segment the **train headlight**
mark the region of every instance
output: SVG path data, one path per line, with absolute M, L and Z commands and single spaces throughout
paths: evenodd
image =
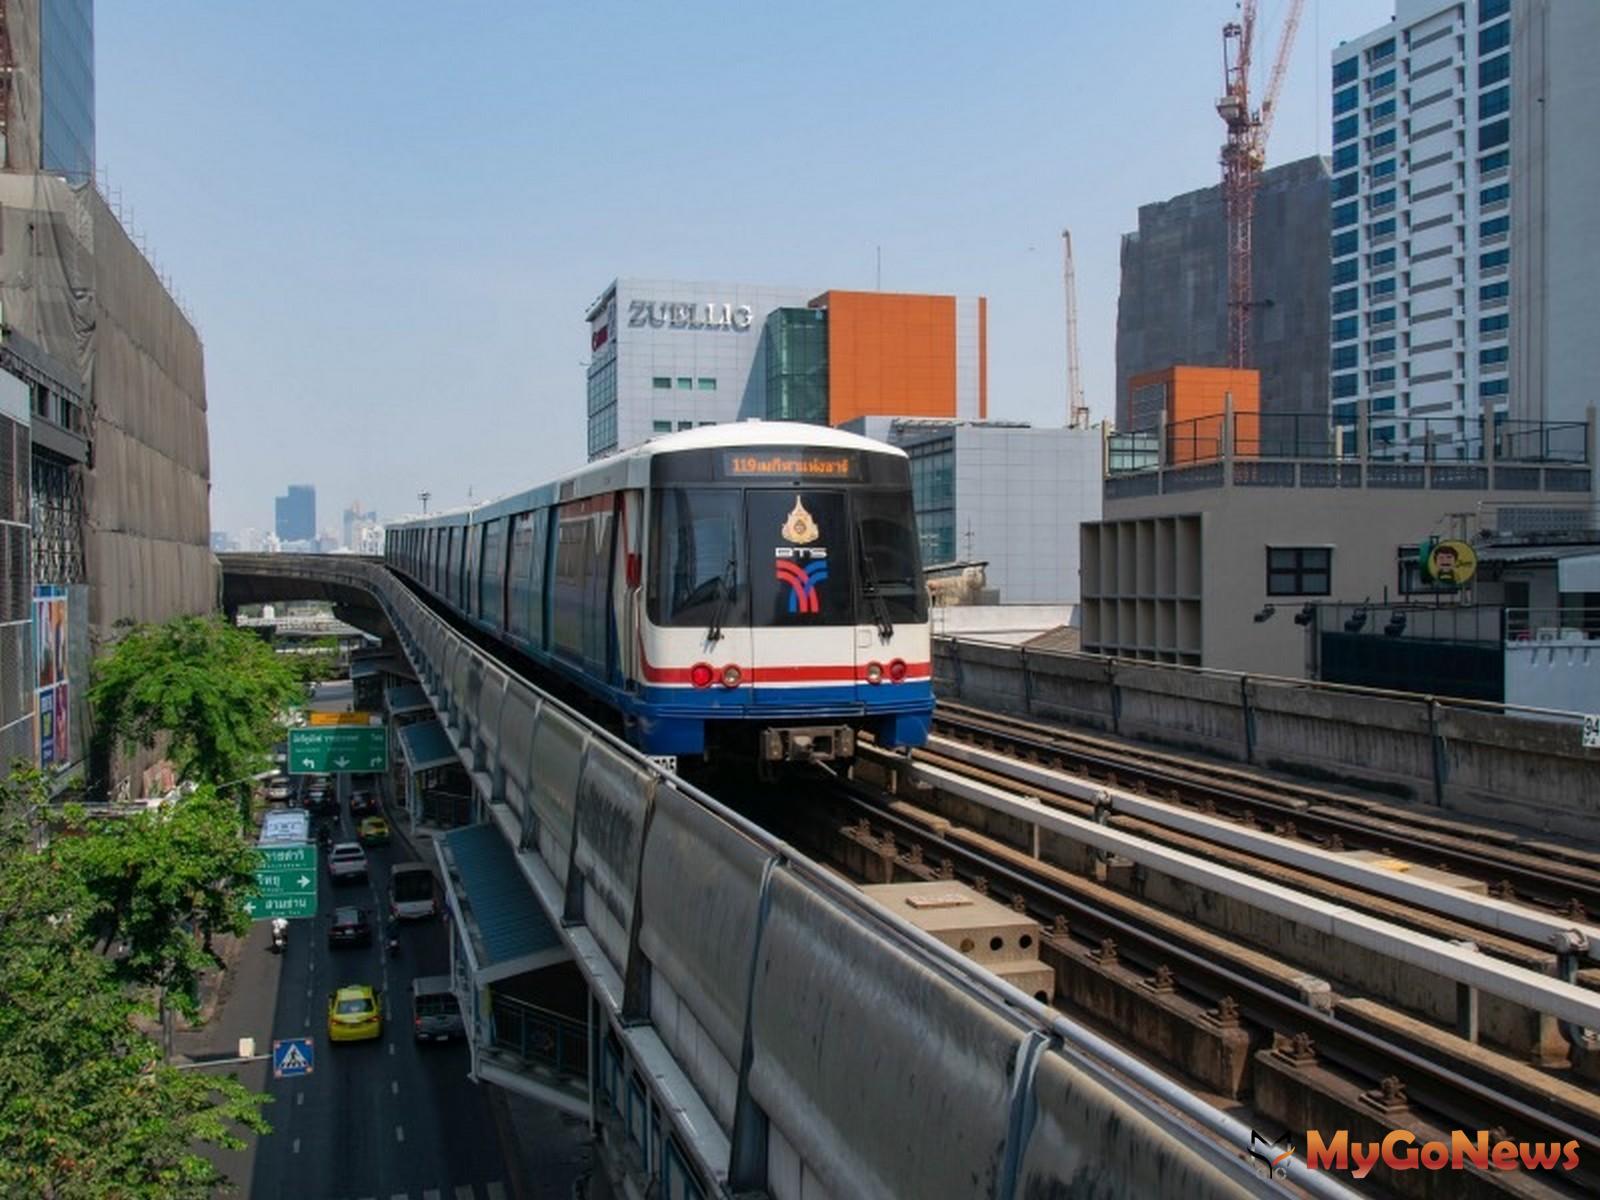
M 869 684 L 877 685 L 881 682 L 884 674 L 883 666 L 876 662 L 870 662 L 867 667 L 865 674 Z
M 737 665 L 729 664 L 722 669 L 721 680 L 723 686 L 730 689 L 736 687 L 741 682 L 742 674 Z
M 693 687 L 702 688 L 709 686 L 715 677 L 715 672 L 709 664 L 703 663 L 698 663 L 691 668 L 690 677 Z
M 907 666 L 904 660 L 896 658 L 888 665 L 888 673 L 892 682 L 897 683 L 902 682 L 907 674 Z

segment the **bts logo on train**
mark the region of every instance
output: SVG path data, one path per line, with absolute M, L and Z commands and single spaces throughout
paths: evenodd
M 781 530 L 781 536 L 795 545 L 774 547 L 776 579 L 789 585 L 788 613 L 815 614 L 820 612 L 818 586 L 828 578 L 827 549 L 808 545 L 820 536 L 815 520 L 805 508 L 800 497 L 796 497 L 795 503 Z

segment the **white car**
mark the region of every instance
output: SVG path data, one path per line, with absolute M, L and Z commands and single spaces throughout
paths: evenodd
M 335 883 L 365 880 L 368 876 L 368 862 L 365 850 L 358 842 L 340 842 L 333 845 L 327 857 L 327 866 L 330 879 Z

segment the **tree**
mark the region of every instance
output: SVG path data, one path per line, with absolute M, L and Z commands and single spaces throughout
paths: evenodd
M 85 918 L 96 906 L 79 873 L 64 860 L 64 846 L 103 836 L 95 827 L 40 848 L 36 843 L 47 792 L 37 772 L 23 772 L 0 784 L 0 1195 L 56 1200 L 202 1200 L 228 1181 L 196 1150 L 202 1143 L 237 1149 L 240 1130 L 269 1131 L 260 1109 L 271 1098 L 247 1091 L 235 1077 L 206 1077 L 165 1066 L 158 1046 L 135 1026 L 138 1005 L 116 978 L 111 960 L 95 951 Z
M 89 696 L 100 736 L 130 748 L 153 748 L 164 734 L 168 740 L 167 752 L 182 777 L 219 784 L 236 782 L 266 766 L 268 750 L 276 738 L 278 714 L 303 696 L 296 671 L 285 663 L 261 639 L 216 617 L 178 617 L 159 626 L 135 626 L 96 661 Z
M 244 836 L 233 806 L 207 785 L 160 808 L 95 826 L 90 835 L 65 839 L 59 859 L 81 882 L 89 903 L 83 914 L 83 928 L 103 953 L 121 945 L 115 960 L 117 976 L 132 984 L 158 989 L 163 1019 L 167 1002 L 192 1019 L 196 1016 L 194 996 L 202 971 L 225 965 L 212 948 L 213 935 L 222 932 L 243 936 L 251 921 L 243 903 L 254 890 L 258 854 Z

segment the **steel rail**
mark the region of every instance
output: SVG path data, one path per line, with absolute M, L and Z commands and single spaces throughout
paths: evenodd
M 1204 764 L 1149 761 L 1156 756 L 1147 750 L 1084 746 L 1072 730 L 1051 731 L 1048 735 L 1018 728 L 1018 722 L 992 714 L 955 714 L 943 703 L 935 711 L 934 724 L 967 729 L 979 736 L 1005 740 L 1038 755 L 1086 764 L 1121 782 L 1142 782 L 1148 787 L 1176 788 L 1178 795 L 1215 806 L 1220 811 L 1243 809 L 1253 816 L 1266 816 L 1282 824 L 1292 823 L 1299 835 L 1337 836 L 1348 846 L 1384 850 L 1393 848 L 1399 832 L 1374 827 L 1361 813 L 1342 815 L 1323 808 L 1338 802 L 1336 794 L 1316 793 L 1313 798 L 1293 798 L 1297 785 L 1276 783 L 1291 799 L 1275 799 L 1254 787 L 1202 776 Z M 1432 863 L 1491 883 L 1510 882 L 1526 896 L 1543 898 L 1558 911 L 1568 901 L 1577 900 L 1587 912 L 1600 913 L 1600 872 L 1585 866 L 1543 857 L 1534 862 L 1532 852 L 1491 846 L 1468 849 L 1448 843 L 1460 836 L 1413 828 L 1407 832 L 1420 846 L 1414 853 Z M 1395 813 L 1393 820 L 1406 820 L 1406 814 Z
M 1577 1139 L 1592 1157 L 1600 1153 L 1600 1118 L 1564 1104 L 1548 1093 L 1528 1091 L 1518 1081 L 1485 1071 L 1488 1080 L 1450 1069 L 1414 1050 L 1352 1025 L 1242 969 L 1217 962 L 1208 949 L 1183 944 L 1135 919 L 1113 914 L 964 844 L 947 840 L 922 825 L 885 807 L 894 798 L 853 781 L 837 781 L 829 791 L 834 798 L 894 832 L 896 841 L 922 848 L 926 868 L 933 850 L 970 878 L 1004 882 L 1036 913 L 1063 914 L 1075 931 L 1114 939 L 1119 951 L 1151 968 L 1168 965 L 1186 990 L 1215 1001 L 1229 996 L 1239 1002 L 1241 1015 L 1267 1031 L 1289 1035 L 1311 1034 L 1318 1057 L 1377 1083 L 1386 1075 L 1401 1073 L 1411 1099 L 1464 1128 L 1489 1128 L 1495 1122 L 1481 1123 L 1485 1113 L 1503 1114 L 1529 1131 L 1544 1131 L 1563 1140 Z

